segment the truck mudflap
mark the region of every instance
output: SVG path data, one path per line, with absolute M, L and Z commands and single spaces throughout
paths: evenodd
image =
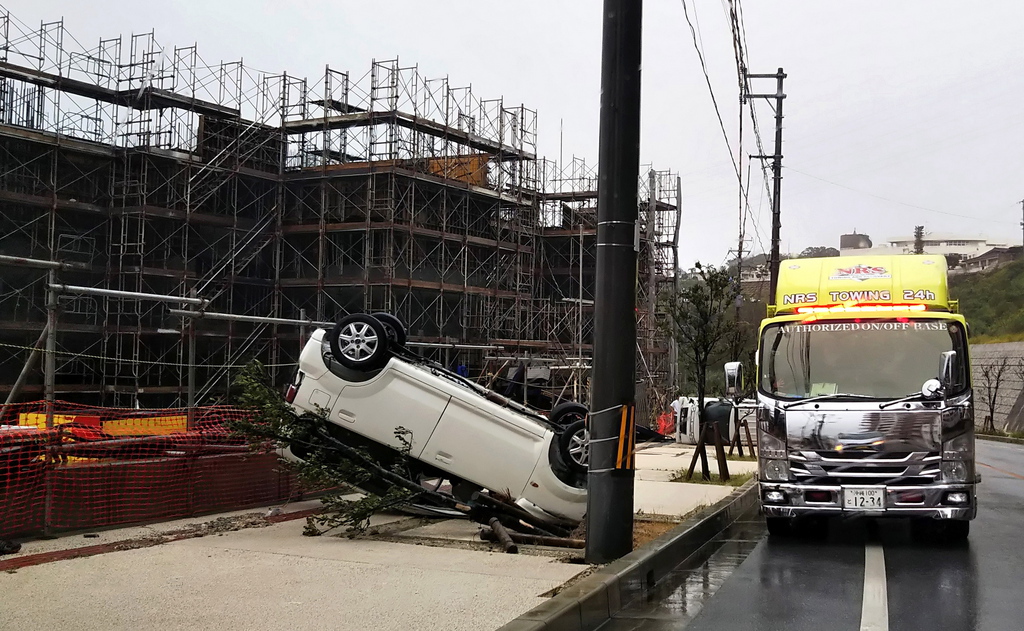
M 759 482 L 763 513 L 769 517 L 839 516 L 885 517 L 920 517 L 940 519 L 972 520 L 977 512 L 976 485 L 968 483 L 950 484 L 934 484 L 919 486 L 889 485 L 812 485 L 785 483 Z

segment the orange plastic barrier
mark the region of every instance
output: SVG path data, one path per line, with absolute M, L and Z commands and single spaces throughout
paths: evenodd
M 56 402 L 51 427 L 47 428 L 45 402 L 12 405 L 0 422 L 0 538 L 18 537 L 49 531 L 89 528 L 156 521 L 271 504 L 296 498 L 302 493 L 293 474 L 279 464 L 275 452 L 252 452 L 243 439 L 233 436 L 224 422 L 247 415 L 246 411 L 229 407 L 162 410 L 107 409 Z

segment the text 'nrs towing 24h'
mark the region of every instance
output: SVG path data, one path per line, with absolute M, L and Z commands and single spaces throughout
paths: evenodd
M 976 513 L 975 434 L 966 321 L 947 294 L 946 261 L 942 256 L 906 255 L 787 260 L 781 263 L 777 293 L 760 328 L 757 385 L 760 495 L 771 535 L 789 532 L 794 519 L 813 516 L 909 517 L 915 531 L 937 530 L 950 539 L 965 539 Z

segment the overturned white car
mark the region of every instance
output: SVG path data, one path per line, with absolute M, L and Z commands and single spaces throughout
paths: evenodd
M 541 520 L 579 522 L 586 509 L 587 409 L 575 402 L 557 405 L 548 416 L 539 414 L 407 350 L 403 324 L 389 313 L 347 315 L 330 331 L 317 329 L 301 353 L 297 374 L 285 397 L 297 411 L 323 415 L 330 420 L 330 432 L 340 441 L 359 448 L 400 450 L 403 446 L 396 435 L 396 428 L 403 427 L 412 446 L 408 452 L 414 474 L 425 479 L 448 479 L 456 497 L 466 497 L 482 489 L 512 497 L 516 504 Z M 301 448 L 294 445 L 286 451 L 286 456 L 302 458 Z

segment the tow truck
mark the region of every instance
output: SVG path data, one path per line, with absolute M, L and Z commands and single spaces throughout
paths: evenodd
M 796 522 L 815 517 L 908 517 L 915 533 L 925 537 L 939 531 L 946 539 L 965 540 L 977 511 L 974 420 L 967 323 L 948 293 L 946 262 L 943 256 L 901 255 L 794 259 L 781 262 L 776 295 L 760 327 L 756 383 L 759 493 L 770 536 L 790 535 Z M 726 364 L 726 384 L 733 390 L 743 377 L 739 362 Z

